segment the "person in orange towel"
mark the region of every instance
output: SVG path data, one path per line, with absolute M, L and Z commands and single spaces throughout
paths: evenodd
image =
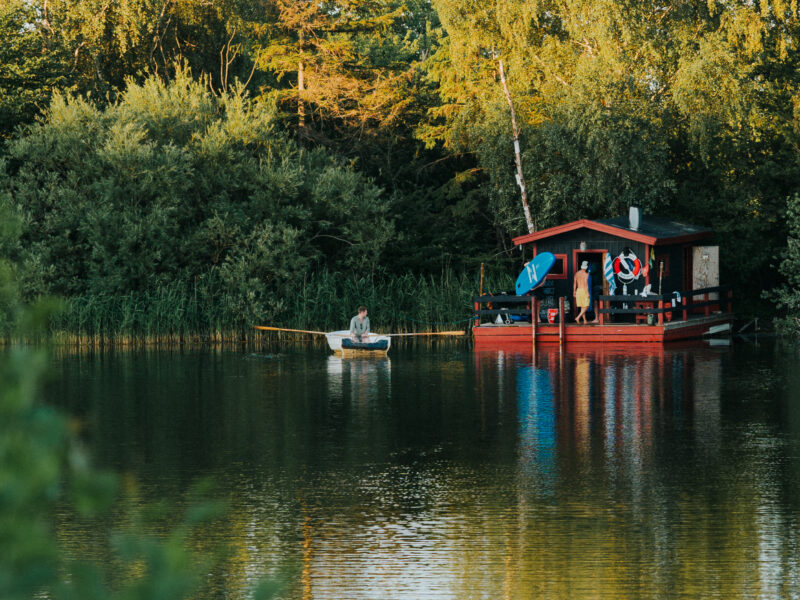
M 575 319 L 576 323 L 581 323 L 581 318 L 583 323 L 587 325 L 586 312 L 590 304 L 590 297 L 588 287 L 588 261 L 582 261 L 581 268 L 574 276 L 573 283 L 573 294 L 575 298 L 575 304 L 581 310 Z

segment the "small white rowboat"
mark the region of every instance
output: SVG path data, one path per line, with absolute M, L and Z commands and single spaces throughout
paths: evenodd
M 382 334 L 370 333 L 369 338 L 369 343 L 352 342 L 349 330 L 344 330 L 329 332 L 283 328 L 270 326 L 255 326 L 254 329 L 262 331 L 283 332 L 317 335 L 324 335 L 330 348 L 338 355 L 353 356 L 376 354 L 386 355 L 391 345 L 391 337 L 430 336 L 465 336 L 465 331 Z
M 345 352 L 354 354 L 359 353 L 376 352 L 387 353 L 391 345 L 391 337 L 378 334 L 369 334 L 369 344 L 358 344 L 358 348 L 350 348 L 344 349 Z M 346 330 L 332 332 L 326 333 L 325 336 L 329 346 L 335 353 L 343 353 L 342 343 L 344 339 L 350 340 L 350 333 Z

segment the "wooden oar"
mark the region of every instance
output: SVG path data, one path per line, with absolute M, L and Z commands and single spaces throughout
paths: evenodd
M 293 329 L 275 327 L 267 326 L 254 326 L 254 329 L 258 330 L 267 331 L 277 331 L 286 332 L 301 333 L 319 335 L 327 335 L 327 332 Z
M 465 335 L 465 331 L 449 331 L 445 332 L 435 332 L 413 333 L 384 334 L 372 334 L 375 335 L 382 335 L 386 337 L 393 337 L 416 336 L 433 336 L 437 335 L 446 336 L 461 336 Z
M 371 333 L 372 336 L 385 337 L 427 336 L 432 336 L 436 335 L 445 336 L 461 336 L 465 335 L 465 331 L 449 331 L 447 332 L 435 332 L 413 333 L 403 333 L 389 334 Z M 267 326 L 254 326 L 254 329 L 264 331 L 273 331 L 299 333 L 318 335 L 329 335 L 329 332 L 283 328 Z M 336 334 L 340 337 L 349 337 L 349 334 Z

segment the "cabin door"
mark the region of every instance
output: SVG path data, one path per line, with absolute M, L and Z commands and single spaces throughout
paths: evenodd
M 683 258 L 682 287 L 684 292 L 694 289 L 693 285 L 694 283 L 693 258 L 694 250 L 692 246 L 683 246 Z
M 718 287 L 720 279 L 719 276 L 719 246 L 695 246 L 693 249 L 693 284 L 692 289 L 696 290 L 711 287 Z M 713 293 L 709 295 L 709 300 L 718 300 L 718 293 Z
M 604 249 L 592 249 L 583 251 L 577 250 L 573 251 L 573 275 L 579 271 L 581 265 L 584 260 L 589 263 L 589 270 L 592 280 L 592 289 L 590 289 L 590 293 L 593 298 L 599 295 L 607 293 L 607 283 L 603 274 L 603 259 L 608 250 Z M 572 282 L 570 282 L 570 289 L 571 291 Z

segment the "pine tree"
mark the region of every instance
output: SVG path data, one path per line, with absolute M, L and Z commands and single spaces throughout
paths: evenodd
M 307 0 L 273 0 L 271 18 L 253 28 L 268 42 L 255 50 L 259 67 L 274 73 L 283 86 L 275 94 L 280 101 L 295 106 L 297 127 L 305 131 L 313 122 L 319 129 L 326 120 L 334 120 L 350 126 L 362 127 L 388 120 L 404 100 L 398 93 L 405 87 L 400 82 L 407 67 L 392 56 L 380 56 L 380 36 L 389 30 L 403 14 L 403 8 L 390 1 L 374 0 L 349 0 L 330 2 L 314 2 Z

